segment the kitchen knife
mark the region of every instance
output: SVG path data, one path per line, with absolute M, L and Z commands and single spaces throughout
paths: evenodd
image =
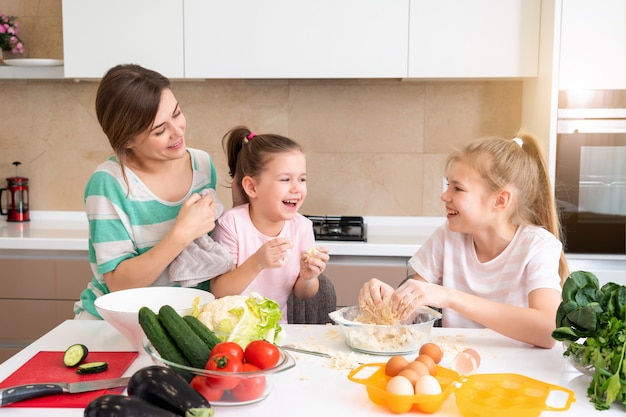
M 0 407 L 23 400 L 51 395 L 56 395 L 66 393 L 78 393 L 110 388 L 125 386 L 128 384 L 130 377 L 98 380 L 69 383 L 61 382 L 39 383 L 28 384 L 4 388 L 0 389 Z

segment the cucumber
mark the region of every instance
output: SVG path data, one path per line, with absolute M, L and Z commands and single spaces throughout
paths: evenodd
M 187 315 L 182 318 L 196 334 L 204 341 L 207 346 L 211 349 L 217 344 L 221 342 L 217 335 L 201 322 L 196 316 Z
M 139 309 L 138 316 L 138 321 L 144 332 L 154 348 L 163 359 L 178 364 L 186 366 L 191 366 L 162 325 L 157 316 L 150 308 L 144 306 Z
M 164 305 L 159 309 L 158 318 L 159 320 L 192 367 L 204 369 L 210 355 L 211 350 L 204 342 L 191 328 L 177 312 L 170 305 Z
M 68 367 L 73 367 L 77 366 L 83 362 L 86 358 L 88 354 L 88 349 L 85 345 L 81 344 L 74 344 L 69 346 L 64 353 L 63 358 L 64 365 Z
M 108 363 L 103 361 L 98 361 L 96 362 L 92 362 L 80 364 L 77 368 L 77 374 L 90 374 L 102 372 L 108 370 Z

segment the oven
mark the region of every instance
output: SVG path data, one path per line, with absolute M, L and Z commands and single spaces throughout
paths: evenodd
M 618 90 L 561 91 L 559 98 L 556 153 L 555 194 L 564 232 L 565 251 L 569 253 L 612 254 L 626 254 L 626 91 Z

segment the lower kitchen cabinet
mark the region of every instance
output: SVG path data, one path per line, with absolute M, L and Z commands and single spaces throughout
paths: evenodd
M 0 362 L 2 362 L 65 320 L 73 318 L 73 305 L 91 278 L 91 273 L 88 260 L 22 259 L 2 258 L 0 264 L 0 317 L 6 318 L 0 323 Z
M 395 288 L 405 279 L 408 274 L 407 265 L 408 258 L 384 258 L 332 256 L 330 261 L 324 273 L 334 284 L 337 297 L 337 307 L 349 306 L 358 304 L 358 295 L 363 284 L 373 278 L 377 278 L 389 284 Z

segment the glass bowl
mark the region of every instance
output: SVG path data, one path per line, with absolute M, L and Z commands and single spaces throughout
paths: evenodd
M 582 373 L 589 376 L 593 376 L 595 372 L 595 368 L 593 363 L 589 364 L 585 364 L 585 361 L 583 357 L 583 349 L 576 349 L 572 352 L 570 348 L 570 354 L 564 356 L 570 364 L 577 370 Z M 564 351 L 568 350 L 571 344 L 582 346 L 583 340 L 578 342 L 574 342 L 564 341 L 563 344 Z
M 355 321 L 361 313 L 359 306 L 348 306 L 329 314 L 332 320 L 340 326 L 346 345 L 357 352 L 379 355 L 404 355 L 418 351 L 420 347 L 430 339 L 431 330 L 435 322 L 441 316 L 426 310 L 418 310 L 414 316 L 409 320 L 407 324 L 387 325 L 366 324 Z
M 295 363 L 294 359 L 285 351 L 279 347 L 280 353 L 280 358 L 278 363 L 275 367 L 258 371 L 248 372 L 221 372 L 195 368 L 179 364 L 163 359 L 148 340 L 144 337 L 144 348 L 153 361 L 156 365 L 169 367 L 175 370 L 189 381 L 196 376 L 206 377 L 208 382 L 213 378 L 231 378 L 237 380 L 238 387 L 226 391 L 217 399 L 213 399 L 209 400 L 212 406 L 240 406 L 255 403 L 263 400 L 269 396 L 273 388 L 274 382 L 278 374 L 294 367 Z

